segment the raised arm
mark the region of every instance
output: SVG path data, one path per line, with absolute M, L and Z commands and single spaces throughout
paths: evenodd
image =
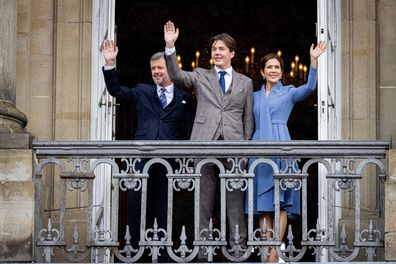
M 311 65 L 313 68 L 317 68 L 318 61 L 318 57 L 327 49 L 327 45 L 325 41 L 321 40 L 319 42 L 315 48 L 314 49 L 314 44 L 311 45 L 310 50 L 310 57 Z
M 106 65 L 107 66 L 114 66 L 118 52 L 118 47 L 115 45 L 113 40 L 104 40 L 103 44 L 102 45 L 102 53 L 104 57 Z
M 324 53 L 327 48 L 327 45 L 325 41 L 319 41 L 319 42 L 315 48 L 314 49 L 314 44 L 311 45 L 310 50 L 310 55 L 311 65 L 309 71 L 307 83 L 306 83 L 302 85 L 297 88 L 293 88 L 292 93 L 293 91 L 293 102 L 296 103 L 303 100 L 304 99 L 316 88 L 317 78 L 317 73 L 318 59 L 321 54 Z
M 174 23 L 170 21 L 168 21 L 164 26 L 164 39 L 166 44 L 166 48 L 175 48 L 175 43 L 178 37 L 179 33 L 179 32 L 178 28 L 175 28 Z
M 117 100 L 129 100 L 134 101 L 136 97 L 135 93 L 135 89 L 131 89 L 120 85 L 117 73 L 115 67 L 116 58 L 118 53 L 118 49 L 113 40 L 105 40 L 102 45 L 102 53 L 104 57 L 105 61 L 105 66 L 110 66 L 107 68 L 102 66 L 102 69 L 106 85 L 107 90 L 112 96 L 117 98 Z
M 164 38 L 166 46 L 165 49 L 166 61 L 168 73 L 172 81 L 178 84 L 187 88 L 193 89 L 197 88 L 195 87 L 196 75 L 199 73 L 184 71 L 179 68 L 176 56 L 175 47 L 175 43 L 179 35 L 179 30 L 175 26 L 173 22 L 169 21 L 164 25 Z

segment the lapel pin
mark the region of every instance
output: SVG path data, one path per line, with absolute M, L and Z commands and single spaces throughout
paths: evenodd
M 182 100 L 182 104 L 186 104 L 186 101 L 184 100 Z

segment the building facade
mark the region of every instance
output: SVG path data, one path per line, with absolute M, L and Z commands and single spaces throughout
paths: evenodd
M 33 247 L 35 243 L 33 239 L 35 218 L 34 203 L 35 194 L 33 180 L 34 158 L 31 146 L 32 138 L 41 141 L 82 141 L 111 139 L 112 107 L 108 107 L 111 100 L 103 94 L 103 84 L 100 69 L 102 63 L 100 55 L 100 44 L 105 36 L 112 36 L 112 5 L 117 3 L 113 1 L 79 0 L 0 0 L 1 25 L 0 78 L 0 219 L 0 261 L 34 261 Z M 340 0 L 333 14 L 335 27 L 329 33 L 337 32 L 337 37 L 329 50 L 338 48 L 340 57 L 334 82 L 339 84 L 334 93 L 338 114 L 334 112 L 339 126 L 333 139 L 352 140 L 391 141 L 391 147 L 388 154 L 388 178 L 385 185 L 385 249 L 384 260 L 396 261 L 396 252 L 390 249 L 396 247 L 396 225 L 392 220 L 395 216 L 396 170 L 396 156 L 392 139 L 396 137 L 396 119 L 392 116 L 396 111 L 396 24 L 396 2 L 392 0 Z M 362 199 L 362 218 L 378 218 L 379 190 L 377 183 L 366 179 L 362 185 L 364 195 Z M 352 211 L 348 210 L 349 202 L 354 197 L 344 197 L 340 215 L 341 223 L 352 224 Z M 68 207 L 79 207 L 86 204 L 88 197 L 82 195 L 67 200 Z M 76 210 L 69 216 L 77 222 L 86 222 L 86 213 L 82 210 Z M 59 194 L 43 197 L 48 208 L 56 208 L 54 202 Z M 59 183 L 56 179 L 45 181 L 45 188 L 50 189 Z M 318 16 L 323 12 L 330 12 L 332 4 L 318 11 Z M 321 73 L 322 78 L 329 76 L 327 71 Z M 66 236 L 72 237 L 72 232 Z

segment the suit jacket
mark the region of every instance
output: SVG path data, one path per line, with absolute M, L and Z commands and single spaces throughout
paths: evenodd
M 225 95 L 222 94 L 217 73 L 215 69 L 209 69 L 197 68 L 191 72 L 183 71 L 179 69 L 176 57 L 176 51 L 172 54 L 166 56 L 166 60 L 169 76 L 175 82 L 195 90 L 195 92 L 198 104 L 191 138 L 193 140 L 216 140 L 221 134 L 225 140 L 247 140 L 251 138 L 254 128 L 254 124 L 252 108 L 253 104 L 253 85 L 251 79 L 233 70 L 231 84 Z
M 103 70 L 104 77 L 108 92 L 118 100 L 134 104 L 138 117 L 138 125 L 134 137 L 137 140 L 178 140 L 189 139 L 191 133 L 195 110 L 195 106 L 192 95 L 180 89 L 175 86 L 173 100 L 163 110 L 158 96 L 156 85 L 140 84 L 133 88 L 124 87 L 119 84 L 118 76 L 115 69 L 107 70 Z

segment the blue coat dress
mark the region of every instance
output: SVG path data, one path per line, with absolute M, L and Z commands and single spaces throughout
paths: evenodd
M 316 88 L 317 76 L 317 70 L 311 66 L 310 69 L 307 83 L 298 87 L 290 86 L 284 86 L 279 80 L 274 86 L 268 96 L 265 95 L 265 85 L 262 86 L 260 90 L 254 93 L 254 98 L 253 109 L 256 129 L 253 136 L 253 140 L 274 141 L 286 141 L 291 140 L 287 125 L 288 119 L 295 103 L 299 102 L 306 98 Z M 255 168 L 254 189 L 254 213 L 269 212 L 274 211 L 274 181 L 272 168 L 266 164 L 260 164 Z M 285 209 L 289 213 L 296 214 L 300 214 L 300 192 L 289 189 L 285 191 L 280 190 L 280 206 Z M 280 159 L 274 160 L 280 167 Z M 255 160 L 251 159 L 249 165 Z

